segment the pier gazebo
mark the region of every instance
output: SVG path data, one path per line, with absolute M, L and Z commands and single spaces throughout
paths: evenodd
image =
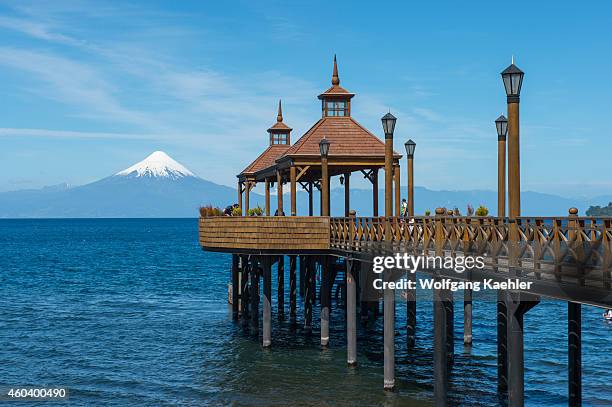
M 244 215 L 248 212 L 250 189 L 258 182 L 265 182 L 266 208 L 266 215 L 270 215 L 270 188 L 275 182 L 277 187 L 278 213 L 284 215 L 283 192 L 283 184 L 290 183 L 290 216 L 297 216 L 297 187 L 298 183 L 309 195 L 309 216 L 313 216 L 313 196 L 314 188 L 321 190 L 323 186 L 322 177 L 322 164 L 319 143 L 324 139 L 331 143 L 327 159 L 328 177 L 341 176 L 345 192 L 345 216 L 348 216 L 350 205 L 350 177 L 353 172 L 360 172 L 372 183 L 372 216 L 378 216 L 378 170 L 385 167 L 385 143 L 353 118 L 351 112 L 351 100 L 356 95 L 341 87 L 336 58 L 334 57 L 333 73 L 331 82 L 332 86 L 318 96 L 321 101 L 322 117 L 301 137 L 294 144 L 290 146 L 290 128 L 283 123 L 280 103 L 277 123 L 268 130 L 270 134 L 270 146 L 238 176 L 239 200 L 242 201 L 242 193 L 245 192 Z M 395 214 L 399 217 L 400 205 L 400 173 L 399 160 L 403 157 L 394 151 L 393 156 L 393 171 L 395 190 Z

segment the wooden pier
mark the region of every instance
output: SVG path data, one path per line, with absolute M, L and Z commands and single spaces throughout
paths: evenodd
M 511 407 L 524 405 L 523 321 L 529 310 L 537 305 L 543 296 L 568 302 L 568 399 L 571 406 L 581 405 L 581 304 L 612 308 L 612 217 L 602 219 L 579 217 L 577 208 L 570 208 L 566 217 L 521 217 L 518 156 L 518 95 L 522 73 L 513 65 L 502 73 L 508 94 L 509 130 L 504 117 L 497 119 L 500 155 L 505 152 L 505 132 L 509 131 L 509 217 L 505 217 L 505 155 L 499 166 L 499 217 L 479 216 L 457 216 L 443 208 L 437 208 L 433 216 L 414 216 L 412 160 L 415 142 L 406 143 L 408 162 L 408 214 L 400 216 L 400 155 L 392 150 L 395 119 L 390 113 L 383 117 L 385 141 L 380 140 L 351 117 L 351 100 L 354 95 L 340 86 L 335 58 L 331 88 L 319 95 L 322 105 L 322 117 L 292 146 L 290 139 L 291 128 L 284 123 L 280 102 L 276 123 L 268 129 L 270 146 L 238 176 L 238 197 L 243 216 L 249 214 L 249 193 L 258 182 L 265 185 L 265 216 L 201 217 L 199 221 L 200 244 L 204 250 L 231 253 L 232 306 L 234 318 L 259 330 L 259 282 L 263 283 L 262 346 L 273 347 L 271 308 L 272 265 L 278 264 L 278 294 L 279 318 L 284 318 L 285 290 L 285 256 L 289 256 L 289 322 L 297 323 L 297 294 L 303 297 L 303 323 L 306 333 L 313 329 L 312 310 L 316 303 L 316 283 L 320 281 L 320 346 L 342 346 L 329 343 L 330 307 L 336 276 L 341 272 L 346 305 L 347 361 L 349 366 L 357 365 L 357 314 L 364 318 L 376 316 L 382 299 L 384 324 L 384 390 L 395 388 L 395 289 L 374 290 L 369 283 L 376 277 L 371 270 L 374 257 L 407 253 L 411 256 L 483 257 L 485 268 L 459 272 L 438 267 L 418 270 L 437 281 L 484 281 L 529 283 L 529 288 L 499 290 L 497 298 L 498 390 Z M 447 406 L 449 371 L 452 367 L 454 302 L 458 300 L 449 289 L 434 289 L 434 397 L 436 406 Z M 350 208 L 350 178 L 353 173 L 362 174 L 372 185 L 372 217 L 358 217 Z M 329 217 L 329 178 L 340 175 L 344 190 L 344 217 Z M 407 321 L 406 332 L 408 345 L 413 348 L 417 326 L 416 290 L 405 290 Z M 463 343 L 470 345 L 475 339 L 472 333 L 472 292 L 465 289 L 463 298 L 464 326 Z M 385 216 L 378 216 L 378 173 L 383 168 L 385 176 Z M 297 216 L 297 186 L 308 193 L 309 216 Z M 393 281 L 402 276 L 414 280 L 415 276 L 400 268 L 382 274 L 384 281 Z M 320 189 L 321 216 L 314 216 L 314 189 Z M 289 184 L 289 216 L 285 216 L 283 184 Z M 275 216 L 272 211 L 270 188 L 277 184 Z

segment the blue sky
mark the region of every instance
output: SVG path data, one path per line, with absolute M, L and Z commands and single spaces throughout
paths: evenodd
M 275 120 L 277 99 L 283 98 L 285 121 L 294 128 L 294 141 L 320 117 L 320 105 L 315 96 L 330 85 L 332 54 L 337 53 L 342 85 L 354 93 L 353 116 L 377 135 L 381 133 L 380 118 L 389 108 L 398 117 L 395 148 L 401 152 L 408 137 L 418 142 L 415 159 L 416 184 L 435 189 L 496 189 L 496 137 L 493 120 L 505 111 L 505 96 L 499 74 L 515 54 L 517 65 L 526 72 L 521 101 L 522 188 L 574 196 L 612 193 L 610 170 L 611 132 L 612 4 L 594 1 L 587 6 L 560 2 L 512 2 L 512 7 L 494 2 L 405 2 L 378 4 L 374 2 L 175 2 L 1 1 L 0 6 L 0 98 L 0 191 L 40 187 L 64 182 L 77 186 L 117 172 L 156 150 L 163 150 L 204 178 L 233 187 L 236 175 L 268 144 L 266 130 Z

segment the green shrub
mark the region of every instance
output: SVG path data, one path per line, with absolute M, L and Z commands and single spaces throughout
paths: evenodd
M 426 210 L 425 212 L 425 216 L 430 216 L 431 215 L 431 211 L 430 210 Z
M 232 216 L 242 216 L 242 211 L 240 207 L 234 207 L 232 210 Z
M 476 209 L 475 214 L 478 216 L 487 216 L 489 212 L 488 208 L 482 205 L 481 205 Z

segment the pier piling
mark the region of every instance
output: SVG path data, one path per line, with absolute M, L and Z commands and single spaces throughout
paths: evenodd
M 251 327 L 251 331 L 256 334 L 259 330 L 259 304 L 260 300 L 259 279 L 260 275 L 259 270 L 260 265 L 255 260 L 251 266 L 250 274 L 250 283 L 249 294 L 251 302 L 251 310 L 250 315 Z
M 465 289 L 464 292 L 464 345 L 471 346 L 472 342 L 472 299 L 473 293 L 471 289 Z
M 271 258 L 268 256 L 264 256 L 262 260 L 263 272 L 263 292 L 264 296 L 263 313 L 263 338 L 262 343 L 264 348 L 271 347 L 271 275 Z
M 445 306 L 448 296 L 447 290 L 435 289 L 434 294 L 434 353 L 433 362 L 434 360 L 434 404 L 438 407 L 447 407 L 448 377 L 448 372 L 449 368 L 448 361 L 448 341 L 447 337 L 448 333 L 448 313 Z
M 248 256 L 241 256 L 241 270 L 239 274 L 241 291 L 240 289 L 240 316 L 242 319 L 242 327 L 248 327 L 249 297 L 249 289 L 248 284 L 249 272 L 250 266 L 248 262 Z
M 314 279 L 313 273 L 312 260 L 308 257 L 304 256 L 305 262 L 305 284 L 304 307 L 304 329 L 306 333 L 310 333 L 312 329 L 312 311 L 313 301 L 314 295 L 312 291 L 313 289 L 313 285 L 312 283 Z
M 329 343 L 329 334 L 330 312 L 331 292 L 330 281 L 331 277 L 330 260 L 328 256 L 321 257 L 321 271 L 320 304 L 321 308 L 320 313 L 321 323 L 320 321 L 321 346 L 327 347 Z
M 290 256 L 289 259 L 290 260 L 289 267 L 290 289 L 290 323 L 295 325 L 296 321 L 297 291 L 296 263 L 297 257 L 295 256 Z
M 306 257 L 304 256 L 299 256 L 299 293 L 300 297 L 304 297 L 305 284 L 306 272 L 306 266 L 305 262 Z
M 417 307 L 416 298 L 416 289 L 406 289 L 407 303 L 406 307 L 407 311 L 407 321 L 406 325 L 407 335 L 407 346 L 412 349 L 415 345 L 416 337 L 416 305 Z M 408 272 L 407 278 L 411 281 L 416 282 L 416 273 L 412 273 Z
M 498 394 L 503 398 L 508 389 L 507 384 L 508 367 L 507 354 L 507 318 L 506 295 L 504 290 L 498 290 L 497 295 L 497 358 Z
M 446 338 L 447 356 L 449 365 L 453 363 L 454 359 L 454 300 L 452 291 L 446 290 L 445 294 L 444 306 L 446 314 L 446 327 L 447 331 Z
M 277 266 L 277 280 L 278 278 L 277 294 L 278 320 L 284 320 L 285 316 L 284 309 L 284 274 L 285 270 L 284 263 L 284 256 L 279 256 Z
M 581 366 L 581 304 L 572 302 L 568 302 L 568 386 L 569 406 L 576 407 L 582 405 Z
M 356 331 L 357 327 L 356 308 L 356 284 L 355 271 L 353 265 L 353 261 L 347 257 L 346 260 L 346 280 L 347 284 L 346 291 L 346 313 L 347 335 L 347 362 L 349 366 L 353 367 L 357 365 L 357 350 Z
M 232 286 L 232 316 L 234 320 L 238 319 L 239 313 L 239 256 L 233 253 L 232 258 L 231 278 Z
M 508 407 L 520 407 L 524 406 L 524 333 L 523 328 L 524 314 L 540 302 L 538 297 L 520 292 L 511 291 L 507 291 L 507 306 L 508 326 L 507 333 L 508 375 Z
M 386 288 L 388 289 L 384 289 L 384 389 L 390 391 L 394 390 L 395 386 L 395 350 L 394 346 L 395 340 L 395 293 L 393 289 Z

